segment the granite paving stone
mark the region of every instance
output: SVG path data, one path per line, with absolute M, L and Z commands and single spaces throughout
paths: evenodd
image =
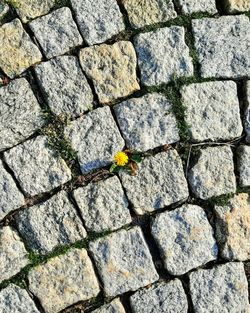
M 65 135 L 70 142 L 73 149 L 77 151 L 78 161 L 79 161 L 82 173 L 87 173 L 95 169 L 106 166 L 112 163 L 114 155 L 124 147 L 124 141 L 114 120 L 109 107 L 102 107 L 104 108 L 99 108 L 72 122 L 65 130 Z
M 174 9 L 174 6 L 172 0 L 167 1 L 161 0 L 144 0 L 140 1 L 134 0 L 121 0 L 128 14 L 129 21 L 133 28 L 140 28 L 149 25 L 167 21 L 176 18 L 177 14 Z
M 71 203 L 65 191 L 61 191 L 51 198 L 43 203 L 33 206 L 22 211 L 16 216 L 16 221 L 19 232 L 24 239 L 29 247 L 36 252 L 44 254 L 51 252 L 58 246 L 60 246 L 72 244 L 86 237 L 86 232 L 79 217 L 74 207 Z
M 3 313 L 39 313 L 39 311 L 36 306 L 35 304 L 26 290 L 21 288 L 16 285 L 12 284 L 9 285 L 9 286 L 5 288 L 0 291 L 0 311 Z
M 124 188 L 125 188 L 127 196 L 132 205 L 135 212 L 140 215 L 158 210 L 175 203 L 186 200 L 189 195 L 187 183 L 185 178 L 181 160 L 176 150 L 169 150 L 169 151 L 156 154 L 157 155 L 145 158 L 139 165 L 138 175 L 134 176 L 126 172 L 122 172 L 119 174 Z
M 38 80 L 38 82 L 51 110 L 57 115 L 64 114 L 69 116 L 76 117 L 93 108 L 93 94 L 85 76 L 83 73 L 78 60 L 76 56 L 61 56 L 42 63 L 35 68 L 35 72 Z
M 223 140 L 228 141 L 241 136 L 243 130 L 240 113 L 240 108 L 237 93 L 237 86 L 235 82 L 231 81 L 220 82 L 219 80 L 215 82 L 207 82 L 187 85 L 183 87 L 181 91 L 182 95 L 182 102 L 185 108 L 186 106 L 185 116 L 185 120 L 189 127 L 190 134 L 193 141 L 197 142 L 201 142 L 209 140 L 212 141 L 219 141 Z
M 168 144 L 174 143 L 180 140 L 178 132 L 177 121 L 174 114 L 171 102 L 162 94 L 154 93 L 148 94 L 138 98 L 134 98 L 124 101 L 114 107 L 119 127 L 126 142 L 126 146 L 130 149 L 140 151 L 144 151 Z
M 127 41 L 119 41 L 111 45 L 103 44 L 85 48 L 80 51 L 80 62 L 84 72 L 93 82 L 95 90 L 101 103 L 108 104 L 116 100 L 127 96 L 140 89 L 136 75 L 136 66 L 137 62 L 135 50 L 131 42 Z
M 0 220 L 1 220 L 8 214 L 12 211 L 16 209 L 17 209 L 25 204 L 25 200 L 23 195 L 20 191 L 16 185 L 14 180 L 12 177 L 5 169 L 2 162 L 0 160 L 0 214 Z
M 250 146 L 245 145 L 241 145 L 237 150 L 237 165 L 239 176 L 239 182 L 240 186 L 245 187 L 249 187 L 250 185 Z
M 74 192 L 74 197 L 80 209 L 81 214 L 84 220 L 86 228 L 90 231 L 100 233 L 109 230 L 115 230 L 131 222 L 131 217 L 128 209 L 129 204 L 120 182 L 118 178 L 115 176 L 95 183 L 91 183 L 84 187 L 76 189 Z
M 244 121 L 246 136 L 246 142 L 250 143 L 250 81 L 247 81 L 246 88 L 246 107 L 244 117 Z
M 152 224 L 151 231 L 154 238 L 158 246 L 159 246 L 166 270 L 173 275 L 182 275 L 191 270 L 192 269 L 202 266 L 211 261 L 216 260 L 218 251 L 217 245 L 213 235 L 213 230 L 208 221 L 204 210 L 200 206 L 187 204 L 170 212 L 166 212 L 158 215 Z
M 20 20 L 19 19 L 15 19 L 10 22 L 3 24 L 0 28 L 0 68 L 8 77 L 13 78 L 21 74 L 27 69 L 33 65 L 41 61 L 42 55 L 39 49 L 33 42 L 27 33 L 24 29 Z
M 214 211 L 215 209 L 216 223 L 215 221 L 216 231 L 216 238 L 220 248 L 220 253 L 222 257 L 228 260 L 236 260 L 245 261 L 250 259 L 250 195 L 246 193 L 240 193 L 231 198 L 227 205 L 219 206 L 215 206 Z
M 108 40 L 121 32 L 125 29 L 125 25 L 123 21 L 123 17 L 118 5 L 115 0 L 71 0 L 72 7 L 76 15 L 77 22 L 83 37 L 88 44 L 89 45 L 99 44 Z
M 44 122 L 42 114 L 42 110 L 28 82 L 25 78 L 22 78 L 11 81 L 7 86 L 0 87 L 0 152 L 15 145 L 23 141 L 29 137 L 43 126 Z
M 160 85 L 164 83 L 167 83 L 176 78 L 193 76 L 193 66 L 192 59 L 189 54 L 189 49 L 185 42 L 185 31 L 183 27 L 175 26 L 158 29 L 147 33 L 141 33 L 135 37 L 134 42 L 138 58 L 138 63 L 141 76 L 141 82 L 147 86 L 151 86 Z
M 227 263 L 223 265 L 217 265 L 210 269 L 199 269 L 190 274 L 190 291 L 195 313 L 229 313 L 248 313 L 250 308 L 248 297 L 248 287 L 247 280 L 245 275 L 243 263 Z
M 53 150 L 48 145 L 48 140 L 46 136 L 39 136 L 15 147 L 4 153 L 5 160 L 13 172 L 21 187 L 27 196 L 33 196 L 42 193 L 47 192 L 65 183 L 71 179 L 71 172 L 66 163 L 61 157 L 57 156 Z
M 93 311 L 93 313 L 125 313 L 124 307 L 123 306 L 121 302 L 117 297 L 116 299 L 111 302 L 110 303 L 105 305 L 101 307 L 96 310 Z
M 236 13 L 248 11 L 250 10 L 250 4 L 249 0 L 226 0 L 225 3 L 225 8 L 228 13 Z
M 200 155 L 199 155 L 197 163 L 190 169 L 188 177 L 189 183 L 193 193 L 197 197 L 204 200 L 215 197 L 236 192 L 236 180 L 234 172 L 233 154 L 230 146 L 224 146 L 210 147 L 200 150 Z
M 183 14 L 189 14 L 201 12 L 206 12 L 211 14 L 215 14 L 217 13 L 216 2 L 215 0 L 175 0 L 176 3 L 180 8 Z
M 155 269 L 153 261 L 141 230 L 138 226 L 128 230 L 121 230 L 106 237 L 102 238 L 90 243 L 90 250 L 95 262 L 104 287 L 104 291 L 106 296 L 114 297 L 115 296 L 130 291 L 134 291 L 156 281 L 159 277 Z
M 24 267 L 30 263 L 28 258 L 28 254 L 25 248 L 24 244 L 15 230 L 8 226 L 0 227 L 0 282 L 9 279 L 20 272 Z
M 71 11 L 67 6 L 62 8 L 58 9 L 47 15 L 40 17 L 33 21 L 29 23 L 29 25 L 40 45 L 47 59 L 53 58 L 52 57 L 61 55 L 67 52 L 73 48 L 82 44 L 83 40 L 73 19 Z
M 248 17 L 243 15 L 239 15 L 237 16 L 224 16 L 217 18 L 210 18 L 196 19 L 192 21 L 192 25 L 195 42 L 195 46 L 201 68 L 201 76 L 204 78 L 232 78 L 237 79 L 250 76 L 250 54 L 249 50 L 250 32 L 250 22 Z
M 46 313 L 56 313 L 69 306 L 80 301 L 88 300 L 98 295 L 99 291 L 100 291 L 97 279 L 94 272 L 93 266 L 85 249 L 77 249 L 73 248 L 65 254 L 52 258 L 46 263 L 33 268 L 28 274 L 29 286 L 30 291 L 38 298 Z
M 169 282 L 163 282 L 155 284 L 150 287 L 146 289 L 142 289 L 138 291 L 130 297 L 130 301 L 133 313 L 142 313 L 140 312 L 149 313 L 188 313 L 188 304 L 186 295 L 180 280 L 176 279 Z

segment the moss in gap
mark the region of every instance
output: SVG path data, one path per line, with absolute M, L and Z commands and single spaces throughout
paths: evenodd
M 212 207 L 215 206 L 227 206 L 232 198 L 234 197 L 234 193 L 228 193 L 230 194 L 220 195 L 222 196 L 213 197 L 207 200 L 208 204 L 212 206 Z
M 55 0 L 55 3 L 51 11 L 58 9 L 62 7 L 66 7 L 64 6 L 70 7 L 71 5 L 71 4 L 70 0 Z

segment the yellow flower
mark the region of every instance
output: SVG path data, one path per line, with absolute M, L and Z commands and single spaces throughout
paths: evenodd
M 119 152 L 115 155 L 114 159 L 115 163 L 119 166 L 125 166 L 129 161 L 129 159 L 126 153 L 124 152 Z

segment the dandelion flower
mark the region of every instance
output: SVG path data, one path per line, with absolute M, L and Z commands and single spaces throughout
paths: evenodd
M 124 166 L 129 162 L 129 158 L 125 152 L 119 152 L 115 155 L 114 159 L 115 163 L 119 166 Z

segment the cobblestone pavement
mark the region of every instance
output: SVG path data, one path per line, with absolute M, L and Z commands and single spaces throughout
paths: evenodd
M 250 0 L 70 0 L 0 0 L 0 313 L 250 313 L 249 294 L 250 268 Z M 121 151 L 135 154 L 143 160 L 137 165 L 133 162 L 133 171 L 110 172 L 115 155 Z

